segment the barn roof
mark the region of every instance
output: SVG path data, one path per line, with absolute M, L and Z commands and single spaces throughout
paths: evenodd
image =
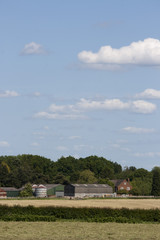
M 70 184 L 73 186 L 77 188 L 83 188 L 81 187 L 86 188 L 110 188 L 112 187 L 107 184 Z
M 24 188 L 19 188 L 19 189 L 12 187 L 1 187 L 3 190 L 8 191 L 20 191 Z
M 2 188 L 0 188 L 0 193 L 6 193 L 4 189 Z
M 88 193 L 86 194 L 93 193 L 101 194 L 104 193 L 102 194 L 107 193 L 112 193 L 113 191 L 112 187 L 107 184 L 69 184 L 75 188 L 75 193 Z
M 43 184 L 43 186 L 47 188 L 47 190 L 54 188 L 55 188 L 60 185 L 62 184 Z M 35 184 L 34 185 L 33 183 L 32 188 L 36 188 L 40 186 L 41 185 Z
M 44 186 L 48 189 L 55 188 L 60 185 L 62 184 L 44 184 Z

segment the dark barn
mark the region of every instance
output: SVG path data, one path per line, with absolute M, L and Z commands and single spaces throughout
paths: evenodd
M 70 185 L 65 185 L 64 190 L 64 196 L 75 197 L 81 197 L 79 198 L 86 197 L 101 197 L 106 195 L 110 195 L 114 192 L 113 191 L 112 187 L 107 184 L 68 184 Z

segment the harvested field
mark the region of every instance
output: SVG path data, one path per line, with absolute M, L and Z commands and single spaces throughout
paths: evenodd
M 54 206 L 73 207 L 87 207 L 116 208 L 126 208 L 133 209 L 137 208 L 142 209 L 152 209 L 159 208 L 160 210 L 160 199 L 94 199 L 78 200 L 54 199 L 36 199 L 30 200 L 26 199 L 20 200 L 22 199 L 16 200 L 10 200 L 6 199 L 8 200 L 0 200 L 0 204 L 11 206 L 17 205 L 24 206 L 32 205 L 36 207 L 47 206 Z
M 83 239 L 92 240 L 118 240 L 116 239 L 123 240 L 146 240 L 150 239 L 155 240 L 160 239 L 160 225 L 156 224 L 131 224 L 109 223 L 93 223 L 71 222 L 56 222 L 52 223 L 40 222 L 1 222 L 0 227 L 0 239 L 15 240 L 59 240 L 85 240 Z

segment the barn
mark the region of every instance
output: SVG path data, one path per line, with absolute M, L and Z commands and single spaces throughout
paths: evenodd
M 3 187 L 3 189 L 6 193 L 6 196 L 9 197 L 18 197 L 20 193 L 20 192 L 22 189 L 23 188 L 17 189 L 13 187 Z
M 54 196 L 59 197 L 64 197 L 64 185 L 58 184 L 44 184 L 47 189 L 47 193 L 48 197 Z
M 64 190 L 64 196 L 75 197 L 81 198 L 86 197 L 97 197 L 108 196 L 112 195 L 113 191 L 112 187 L 107 184 L 68 184 L 70 185 L 65 185 Z
M 7 194 L 5 190 L 1 188 L 0 189 L 0 198 L 6 198 L 7 196 Z
M 59 197 L 63 197 L 64 195 L 64 185 L 58 184 L 43 184 L 43 185 L 46 189 L 46 195 L 49 197 L 56 197 L 54 196 Z M 34 184 L 33 183 L 32 188 L 34 194 L 36 193 L 36 189 L 39 188 L 39 185 Z

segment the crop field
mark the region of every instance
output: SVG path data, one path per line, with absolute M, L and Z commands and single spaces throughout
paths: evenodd
M 6 204 L 4 205 L 12 206 L 16 205 L 25 206 L 32 205 L 36 207 L 47 206 L 52 206 L 73 207 L 87 207 L 116 208 L 124 208 L 133 209 L 137 208 L 142 209 L 152 209 L 159 208 L 160 210 L 160 199 L 93 199 L 79 200 L 71 199 L 73 200 L 59 199 L 22 199 L 15 199 L 9 200 L 11 199 L 2 200 L 1 198 L 0 203 L 2 205 Z
M 46 222 L 0 222 L 0 239 L 15 240 L 75 240 L 85 240 L 83 239 L 90 240 L 118 240 L 116 239 L 123 240 L 155 240 L 160 239 L 160 225 L 156 224 L 132 224 L 110 223 L 93 223 L 71 222 L 56 222 L 52 223 Z

